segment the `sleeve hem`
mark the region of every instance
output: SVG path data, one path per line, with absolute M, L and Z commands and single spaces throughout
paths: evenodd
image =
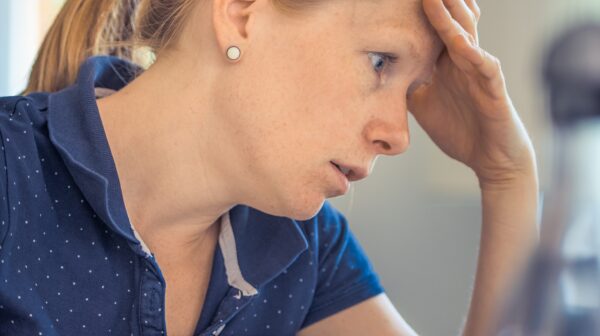
M 318 306 L 307 315 L 302 326 L 304 328 L 334 314 L 359 303 L 365 300 L 385 292 L 382 286 L 377 281 L 369 280 L 370 281 L 363 282 L 349 289 L 344 295 L 336 297 L 335 299 Z

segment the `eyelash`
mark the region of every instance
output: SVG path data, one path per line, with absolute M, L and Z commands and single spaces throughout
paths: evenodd
M 397 61 L 397 57 L 386 53 L 376 52 L 369 52 L 368 55 L 369 57 L 374 56 L 378 56 L 382 58 L 384 63 L 382 68 L 379 71 L 375 70 L 379 75 L 390 63 L 394 63 Z M 371 61 L 372 66 L 376 66 L 375 65 Z

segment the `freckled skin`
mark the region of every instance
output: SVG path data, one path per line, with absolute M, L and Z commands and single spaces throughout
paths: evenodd
M 120 91 L 97 101 L 121 180 L 124 197 L 130 218 L 149 246 L 194 245 L 217 218 L 236 204 L 245 204 L 271 214 L 303 220 L 315 216 L 326 198 L 342 195 L 336 177 L 329 162 L 333 160 L 370 169 L 377 155 L 396 155 L 406 150 L 409 143 L 406 102 L 407 91 L 426 78 L 441 50 L 441 43 L 426 19 L 419 1 L 362 1 L 350 2 L 328 1 L 294 19 L 281 13 L 266 1 L 255 1 L 250 8 L 252 18 L 243 26 L 232 16 L 213 21 L 210 6 L 197 6 L 174 48 L 160 55 L 152 67 Z M 392 53 L 398 56 L 398 62 L 386 65 L 380 73 L 374 67 L 368 52 Z M 228 45 L 238 45 L 242 52 L 240 60 L 232 64 L 225 56 Z M 415 58 L 407 45 L 414 44 Z
M 407 48 L 400 44 L 404 41 L 397 31 L 383 29 L 382 13 L 394 12 L 395 16 L 386 17 L 387 21 L 397 22 L 399 14 L 411 10 L 414 14 L 418 10 L 408 2 L 390 1 L 388 7 L 359 2 L 353 6 L 332 2 L 302 21 L 291 21 L 287 18 L 274 14 L 267 16 L 272 20 L 256 23 L 257 36 L 244 56 L 243 64 L 226 69 L 232 74 L 219 83 L 219 92 L 230 92 L 233 98 L 223 100 L 218 108 L 221 125 L 230 126 L 234 134 L 231 138 L 239 152 L 243 167 L 255 177 L 252 190 L 266 190 L 254 204 L 273 213 L 306 219 L 318 210 L 324 198 L 337 195 L 329 169 L 329 161 L 334 159 L 368 167 L 377 154 L 397 154 L 405 150 L 408 144 L 407 133 L 406 89 L 427 69 L 433 66 L 434 57 L 422 60 L 403 58 L 396 68 L 378 78 L 367 55 L 367 51 L 396 51 L 408 56 Z M 432 55 L 435 51 L 435 38 L 424 23 L 416 24 L 412 19 L 396 23 L 400 27 L 405 26 L 406 39 L 411 38 L 424 55 Z M 392 147 L 387 151 L 381 147 L 381 142 L 386 142 Z
M 216 219 L 236 204 L 245 204 L 267 213 L 302 220 L 314 217 L 326 198 L 341 195 L 331 159 L 369 169 L 378 155 L 398 155 L 409 147 L 407 96 L 416 121 L 445 153 L 472 168 L 478 177 L 484 198 L 482 225 L 494 234 L 482 234 L 480 263 L 494 272 L 479 267 L 467 329 L 469 335 L 484 335 L 495 299 L 502 296 L 502 287 L 531 237 L 537 201 L 537 176 L 533 147 L 507 93 L 499 61 L 477 45 L 476 32 L 479 10 L 474 0 L 458 1 L 424 0 L 322 1 L 310 11 L 291 18 L 278 12 L 269 1 L 212 0 L 198 3 L 175 46 L 160 55 L 156 64 L 123 89 L 98 103 L 121 180 L 125 203 L 131 219 L 152 250 L 158 245 L 170 261 L 196 249 Z M 362 307 L 304 335 L 329 334 L 347 327 L 357 334 L 357 326 L 381 326 L 387 313 L 394 312 L 394 331 L 404 325 L 384 295 L 382 300 Z M 396 62 L 376 73 L 368 56 L 371 52 L 393 54 Z M 235 63 L 228 62 L 224 53 L 231 44 L 241 47 L 241 59 Z M 416 87 L 432 78 L 431 85 Z

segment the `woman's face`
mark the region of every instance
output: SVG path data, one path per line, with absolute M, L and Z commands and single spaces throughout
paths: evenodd
M 309 219 L 320 209 L 325 198 L 342 195 L 347 191 L 331 161 L 356 168 L 349 176 L 351 180 L 363 178 L 370 173 L 377 155 L 395 155 L 404 152 L 409 144 L 407 96 L 429 78 L 443 46 L 423 13 L 420 0 L 339 1 L 328 0 L 302 18 L 294 19 L 280 13 L 271 5 L 261 7 L 249 26 L 247 44 L 242 47 L 242 59 L 229 67 L 219 84 L 218 114 L 238 155 L 237 182 L 243 176 L 241 189 L 246 191 L 244 203 L 270 213 L 300 219 Z M 386 55 L 395 57 L 393 63 Z

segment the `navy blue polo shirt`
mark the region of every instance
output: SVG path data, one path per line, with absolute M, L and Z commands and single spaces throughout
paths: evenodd
M 96 92 L 118 90 L 128 83 L 141 69 L 129 62 L 110 56 L 93 56 L 82 64 L 75 84 L 56 93 L 37 92 L 28 95 L 0 98 L 0 196 L 0 335 L 165 335 L 165 281 L 155 257 L 132 226 L 127 215 L 115 166 L 96 105 Z M 271 215 L 241 204 L 237 205 L 221 216 L 219 239 L 203 309 L 197 323 L 195 335 L 293 335 L 302 328 L 383 292 L 383 288 L 369 261 L 350 230 L 346 218 L 326 200 L 317 215 L 309 220 L 301 221 Z

